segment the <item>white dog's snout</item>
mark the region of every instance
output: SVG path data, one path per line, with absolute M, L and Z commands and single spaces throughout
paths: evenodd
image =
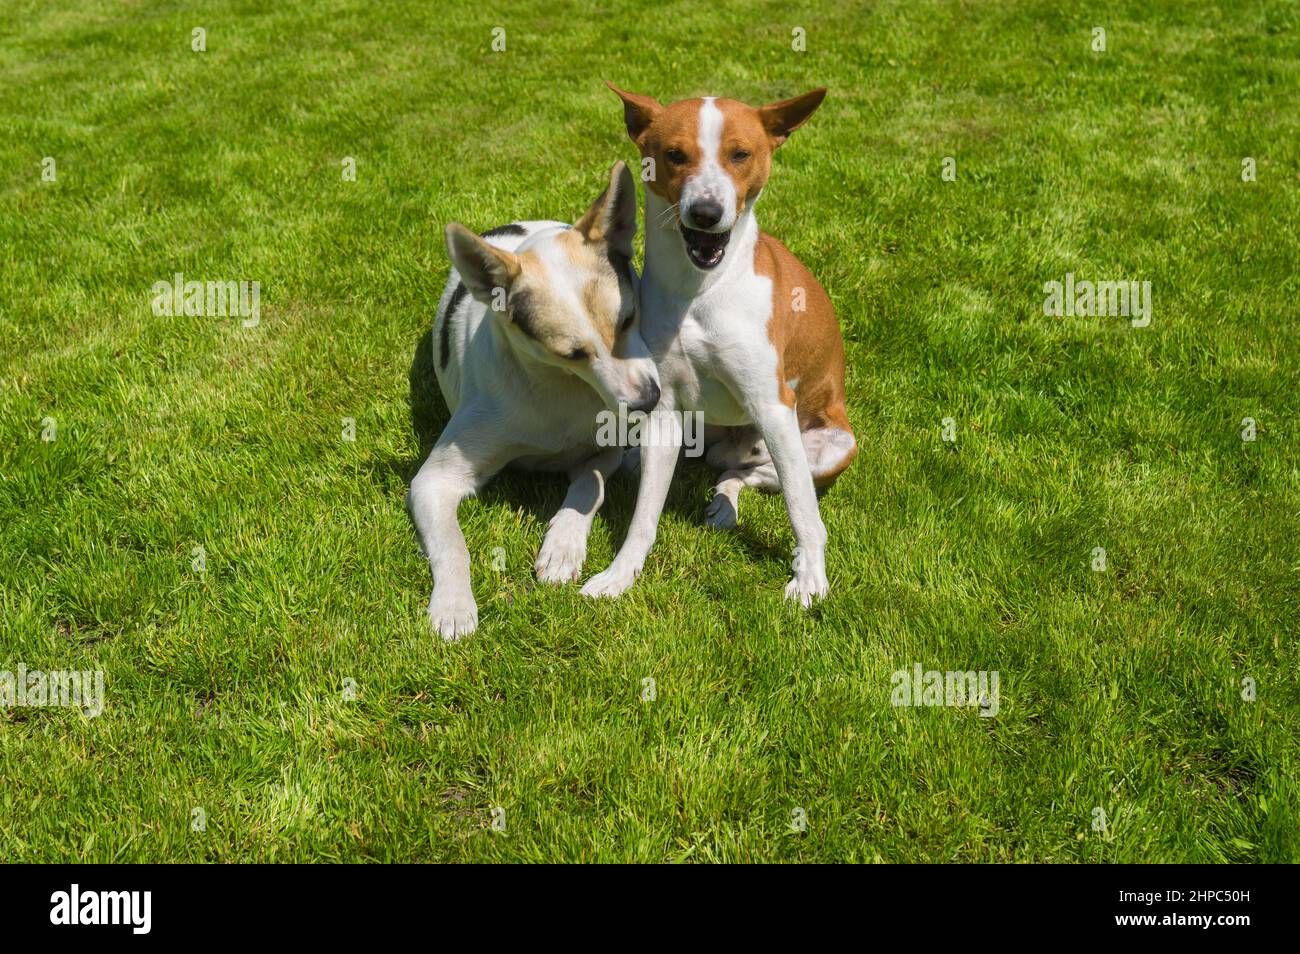
M 634 411 L 649 412 L 658 404 L 661 394 L 660 386 L 656 374 L 642 380 L 636 392 L 637 396 L 635 402 L 628 401 L 629 409 Z
M 648 358 L 615 359 L 597 364 L 595 371 L 599 390 L 607 405 L 613 409 L 622 404 L 631 410 L 650 410 L 657 404 L 661 394 L 658 372 L 652 360 Z
M 639 411 L 648 411 L 653 409 L 657 404 L 661 395 L 660 383 L 657 369 L 650 359 L 637 359 L 624 362 L 626 367 L 621 394 L 618 395 L 619 402 L 627 405 L 630 410 Z

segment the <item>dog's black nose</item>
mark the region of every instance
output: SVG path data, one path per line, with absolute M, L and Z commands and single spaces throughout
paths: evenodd
M 713 227 L 721 220 L 723 212 L 722 205 L 717 201 L 710 199 L 702 199 L 690 205 L 690 216 L 694 227 L 705 229 Z
M 629 410 L 636 412 L 648 413 L 654 409 L 660 399 L 661 393 L 660 387 L 657 383 L 651 382 L 649 391 L 643 399 L 634 405 L 630 406 Z

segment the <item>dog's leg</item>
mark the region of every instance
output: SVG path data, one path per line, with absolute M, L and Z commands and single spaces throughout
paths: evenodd
M 595 514 L 603 503 L 605 483 L 623 461 L 623 448 L 613 447 L 599 453 L 569 472 L 571 483 L 563 503 L 550 522 L 534 567 L 538 579 L 545 584 L 577 581 L 586 555 L 588 538 Z
M 820 490 L 831 486 L 856 457 L 858 449 L 847 415 L 842 404 L 825 409 L 823 422 L 818 426 L 804 431 L 802 438 L 816 487 Z
M 776 490 L 779 486 L 777 472 L 773 463 L 769 460 L 759 465 L 729 470 L 721 474 L 714 490 L 714 497 L 706 511 L 706 525 L 713 529 L 730 529 L 736 526 L 738 519 L 738 505 L 740 492 L 746 485 L 763 490 Z
M 778 474 L 763 439 L 757 438 L 738 445 L 718 445 L 726 448 L 728 453 L 710 457 L 710 463 L 727 468 L 720 476 L 715 487 L 715 495 L 706 512 L 706 524 L 715 529 L 729 529 L 737 524 L 739 495 L 745 486 L 764 492 L 774 492 L 780 489 Z M 830 424 L 802 431 L 801 438 L 815 487 L 820 490 L 830 486 L 856 456 L 857 448 L 853 434 L 848 428 Z
M 776 484 L 776 474 L 764 441 L 755 427 L 728 427 L 726 436 L 709 448 L 707 463 L 724 471 L 715 486 L 714 497 L 706 511 L 706 525 L 714 529 L 729 529 L 735 527 L 738 519 L 738 500 L 741 489 L 746 485 L 762 487 L 769 475 L 772 483 Z
M 588 580 L 581 591 L 583 595 L 593 597 L 616 597 L 630 587 L 642 570 L 645 559 L 656 537 L 658 522 L 665 503 L 682 444 L 683 435 L 679 416 L 661 403 L 653 415 L 660 423 L 656 425 L 654 441 L 641 448 L 642 471 L 634 513 L 626 538 L 614 560 L 606 570 Z
M 795 535 L 796 545 L 793 562 L 794 577 L 785 588 L 785 598 L 795 600 L 806 607 L 827 594 L 828 586 L 825 570 L 826 529 L 820 517 L 814 482 L 795 411 L 780 402 L 762 404 L 754 408 L 753 415 L 765 441 L 773 462 Z
M 477 612 L 470 581 L 470 555 L 457 521 L 457 512 L 460 501 L 472 495 L 511 458 L 507 449 L 484 434 L 481 418 L 463 407 L 450 421 L 411 484 L 407 504 L 429 562 L 434 584 L 427 613 L 432 627 L 444 640 L 454 640 L 471 632 L 477 627 Z

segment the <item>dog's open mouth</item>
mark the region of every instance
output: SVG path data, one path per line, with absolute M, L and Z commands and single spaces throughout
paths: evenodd
M 730 231 L 714 233 L 697 230 L 681 225 L 680 228 L 683 235 L 688 256 L 696 267 L 706 270 L 716 267 L 723 259 L 730 235 Z

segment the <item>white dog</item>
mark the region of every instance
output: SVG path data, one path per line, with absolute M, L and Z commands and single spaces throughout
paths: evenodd
M 434 322 L 433 343 L 437 379 L 452 416 L 411 485 L 407 504 L 431 564 L 433 590 L 428 612 L 431 625 L 446 640 L 473 632 L 478 617 L 470 579 L 470 555 L 457 521 L 458 505 L 507 465 L 568 473 L 571 483 L 563 504 L 550 523 L 534 567 L 540 581 L 551 583 L 575 581 L 580 575 L 592 520 L 604 497 L 604 483 L 621 463 L 623 448 L 597 444 L 598 416 L 603 409 L 652 410 L 660 396 L 657 370 L 638 331 L 637 276 L 630 259 L 637 226 L 635 183 L 622 161 L 613 166 L 607 188 L 574 227 L 555 222 L 522 222 L 498 228 L 480 237 L 454 222 L 445 231 L 453 267 Z

